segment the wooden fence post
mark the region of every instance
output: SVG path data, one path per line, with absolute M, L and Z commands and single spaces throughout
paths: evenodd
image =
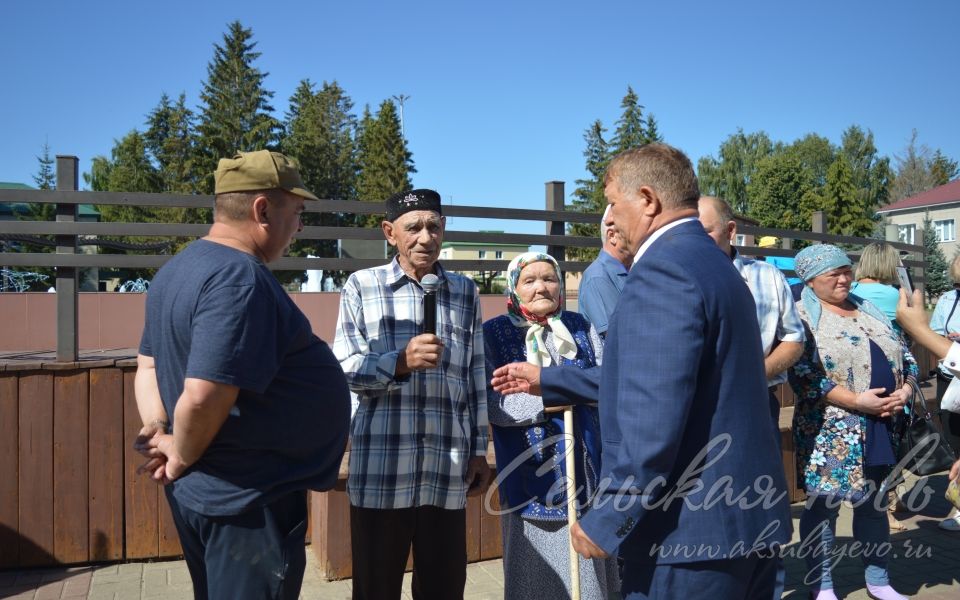
M 78 284 L 77 269 L 73 267 L 56 267 L 57 319 L 57 361 L 62 362 L 75 362 L 78 358 L 78 301 L 77 292 Z M 57 163 L 56 186 L 58 191 L 76 191 L 78 187 L 78 158 L 74 156 L 65 156 L 57 155 L 56 159 Z M 56 203 L 56 222 L 75 222 L 77 218 L 78 204 Z M 56 254 L 75 254 L 77 247 L 77 235 L 56 235 Z
M 813 211 L 811 218 L 811 231 L 815 233 L 827 233 L 828 225 L 826 215 L 823 211 Z M 818 241 L 814 243 L 822 243 L 824 242 Z
M 549 181 L 545 183 L 545 210 L 550 211 L 565 211 L 564 181 Z M 546 221 L 546 234 L 562 236 L 565 235 L 565 221 Z M 565 246 L 559 245 L 547 245 L 547 253 L 553 257 L 559 262 L 565 261 Z M 565 276 L 562 282 L 565 292 Z

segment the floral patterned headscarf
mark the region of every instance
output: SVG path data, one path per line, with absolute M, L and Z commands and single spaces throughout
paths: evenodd
M 559 265 L 553 257 L 545 253 L 527 252 L 516 257 L 510 262 L 507 272 L 508 315 L 515 327 L 528 328 L 525 338 L 527 361 L 538 366 L 548 366 L 553 362 L 545 347 L 544 336 L 547 329 L 553 332 L 558 352 L 562 357 L 573 360 L 576 356 L 577 348 L 572 336 L 560 318 L 564 304 L 563 284 L 561 284 L 558 296 L 558 303 L 556 309 L 548 315 L 541 316 L 531 313 L 523 304 L 516 291 L 521 271 L 529 264 L 537 262 L 547 262 L 552 266 L 558 278 L 562 281 Z

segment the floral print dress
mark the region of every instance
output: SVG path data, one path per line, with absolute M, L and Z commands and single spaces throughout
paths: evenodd
M 908 376 L 916 377 L 918 372 L 916 361 L 888 322 L 883 322 L 861 310 L 853 317 L 845 317 L 823 309 L 816 334 L 811 334 L 810 318 L 801 301 L 796 305 L 807 332 L 803 355 L 790 371 L 789 379 L 796 396 L 793 426 L 798 474 L 808 494 L 839 496 L 855 502 L 861 498 L 864 490 L 863 457 L 867 415 L 856 411 L 850 411 L 828 403 L 825 397 L 837 385 L 857 393 L 869 390 L 871 357 L 869 340 L 875 342 L 888 358 L 899 388 Z M 891 428 L 891 443 L 895 453 L 899 443 L 898 428 Z

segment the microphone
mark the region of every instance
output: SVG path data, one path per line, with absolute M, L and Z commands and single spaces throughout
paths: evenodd
M 420 283 L 424 291 L 423 306 L 423 333 L 436 334 L 437 323 L 436 304 L 437 300 L 436 293 L 439 286 L 439 278 L 433 274 L 426 274 L 422 279 Z

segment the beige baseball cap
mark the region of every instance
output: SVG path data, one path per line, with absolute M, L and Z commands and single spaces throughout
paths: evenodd
M 240 152 L 233 157 L 220 159 L 215 175 L 215 194 L 274 189 L 282 189 L 310 200 L 319 200 L 316 196 L 305 188 L 300 176 L 296 161 L 280 153 L 265 150 L 250 152 Z

